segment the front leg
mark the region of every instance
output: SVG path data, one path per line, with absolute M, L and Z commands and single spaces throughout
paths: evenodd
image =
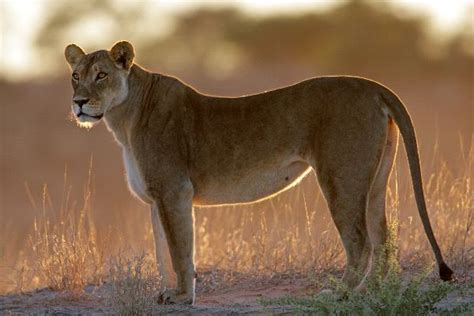
M 162 284 L 167 288 L 176 286 L 176 282 L 172 268 L 171 258 L 168 245 L 163 227 L 159 215 L 158 207 L 155 202 L 151 207 L 151 216 L 154 239 L 156 260 L 158 270 L 162 278 Z
M 169 246 L 173 267 L 177 276 L 177 285 L 176 289 L 166 289 L 162 296 L 163 303 L 170 303 L 193 304 L 195 296 L 194 244 L 194 220 L 192 204 L 193 192 L 193 188 L 191 182 L 186 182 L 175 186 L 167 186 L 166 192 L 160 192 L 157 196 L 156 201 L 158 205 L 159 214 Z

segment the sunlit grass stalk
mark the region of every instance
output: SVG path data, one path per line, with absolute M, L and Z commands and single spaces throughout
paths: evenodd
M 91 206 L 91 190 L 92 160 L 89 172 L 89 179 L 85 188 L 83 206 L 77 209 L 70 199 L 70 189 L 66 190 L 66 184 L 64 187 L 63 198 L 56 216 L 51 214 L 54 209 L 49 197 L 47 186 L 43 187 L 43 198 L 41 216 L 34 221 L 34 227 L 30 242 L 33 253 L 33 261 L 32 266 L 46 285 L 52 289 L 64 291 L 74 295 L 82 294 L 85 284 L 101 282 L 103 264 L 103 251 L 98 247 L 95 228 L 90 216 Z M 64 181 L 67 181 L 67 175 L 65 171 Z

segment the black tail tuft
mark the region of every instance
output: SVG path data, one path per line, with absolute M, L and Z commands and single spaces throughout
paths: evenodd
M 441 280 L 446 281 L 453 281 L 455 280 L 454 273 L 446 264 L 447 263 L 442 262 L 439 266 L 439 273 Z

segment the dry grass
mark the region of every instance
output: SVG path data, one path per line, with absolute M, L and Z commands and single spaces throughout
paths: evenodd
M 32 255 L 32 261 L 31 266 L 42 283 L 55 290 L 59 290 L 74 296 L 82 294 L 85 286 L 91 283 L 97 284 L 101 282 L 104 266 L 103 249 L 99 248 L 94 224 L 90 217 L 91 207 L 91 184 L 89 180 L 85 188 L 83 204 L 80 208 L 70 201 L 71 187 L 66 191 L 67 173 L 65 171 L 65 187 L 63 196 L 56 217 L 46 215 L 54 210 L 45 185 L 43 191 L 42 215 L 34 221 L 34 230 L 30 240 Z M 91 173 L 88 178 L 91 179 Z
M 426 201 L 431 221 L 439 243 L 448 262 L 460 273 L 465 273 L 474 267 L 474 236 L 472 232 L 474 217 L 474 196 L 472 184 L 474 174 L 474 138 L 469 146 L 470 150 L 465 157 L 464 149 L 461 145 L 458 165 L 450 168 L 444 161 L 435 156 L 432 169 L 436 171 L 426 177 Z M 432 261 L 431 249 L 426 241 L 425 233 L 419 224 L 418 217 L 413 222 L 410 216 L 407 221 L 401 222 L 401 230 L 405 232 L 400 237 L 401 261 L 407 264 L 415 262 L 422 265 Z M 405 203 L 405 207 L 415 209 L 413 194 L 409 194 L 405 194 L 405 199 L 410 203 Z M 453 170 L 457 168 L 457 175 Z
M 118 256 L 111 260 L 108 278 L 111 285 L 111 290 L 108 298 L 109 304 L 113 309 L 115 314 L 126 315 L 147 315 L 152 313 L 153 305 L 158 301 L 160 292 L 162 291 L 161 282 L 161 278 L 156 270 L 154 258 L 149 255 L 143 254 L 133 256 L 128 259 L 122 256 Z
M 196 209 L 196 258 L 198 270 L 205 271 L 200 280 L 204 291 L 218 289 L 246 276 L 257 277 L 271 277 L 283 274 L 304 274 L 314 276 L 341 271 L 344 264 L 344 255 L 338 236 L 317 186 L 314 176 L 308 176 L 298 187 L 262 203 L 239 206 Z M 54 208 L 45 185 L 41 207 L 41 214 L 34 223 L 29 247 L 25 248 L 16 289 L 23 289 L 25 284 L 44 285 L 54 289 L 80 294 L 85 284 L 101 282 L 107 270 L 117 286 L 115 299 L 120 301 L 122 295 L 129 298 L 131 302 L 123 302 L 124 310 L 152 294 L 160 282 L 147 282 L 157 278 L 150 273 L 149 258 L 136 257 L 129 261 L 122 259 L 107 267 L 104 258 L 115 256 L 112 250 L 107 249 L 105 240 L 114 240 L 114 247 L 125 249 L 134 243 L 147 245 L 137 250 L 154 253 L 148 214 L 135 214 L 122 220 L 124 227 L 117 227 L 114 234 L 106 238 L 107 234 L 96 231 L 91 215 L 92 191 L 90 179 L 85 187 L 83 203 L 79 206 L 70 199 L 71 188 L 64 189 L 63 198 L 58 208 Z M 438 157 L 429 168 L 435 171 L 425 176 L 426 197 L 431 220 L 438 240 L 448 259 L 458 274 L 468 273 L 474 266 L 474 235 L 472 229 L 474 214 L 474 196 L 472 192 L 472 182 L 474 158 L 474 140 L 470 146 L 471 150 L 467 156 L 460 155 L 461 164 L 452 169 Z M 410 181 L 403 166 L 398 163 L 390 182 L 387 198 L 387 211 L 390 222 L 398 222 L 397 238 L 402 266 L 406 267 L 423 266 L 432 261 L 432 255 L 416 211 Z M 139 233 L 132 236 L 126 228 L 137 225 Z M 133 286 L 143 286 L 137 297 L 133 297 Z
M 292 313 L 300 315 L 314 314 L 319 315 L 437 315 L 441 314 L 452 315 L 469 315 L 474 311 L 474 304 L 471 300 L 464 301 L 460 299 L 447 303 L 449 296 L 457 295 L 458 299 L 470 291 L 472 294 L 472 287 L 467 284 L 460 284 L 443 282 L 438 279 L 428 278 L 431 273 L 431 269 L 411 275 L 407 280 L 403 275 L 399 263 L 398 235 L 399 231 L 399 224 L 398 217 L 390 213 L 388 236 L 384 249 L 387 256 L 379 259 L 384 260 L 377 270 L 374 278 L 368 281 L 367 290 L 363 292 L 349 290 L 346 285 L 340 279 L 331 279 L 331 286 L 335 292 L 317 293 L 304 297 L 287 296 L 276 299 L 264 299 L 259 301 L 265 307 L 278 305 L 290 307 Z M 394 207 L 392 211 L 398 211 Z

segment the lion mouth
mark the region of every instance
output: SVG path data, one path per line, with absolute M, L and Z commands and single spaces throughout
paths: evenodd
M 87 114 L 83 112 L 79 112 L 77 115 L 78 119 L 79 118 L 82 116 L 84 116 L 89 117 L 94 119 L 99 120 L 103 117 L 103 114 L 97 115 L 96 116 Z

